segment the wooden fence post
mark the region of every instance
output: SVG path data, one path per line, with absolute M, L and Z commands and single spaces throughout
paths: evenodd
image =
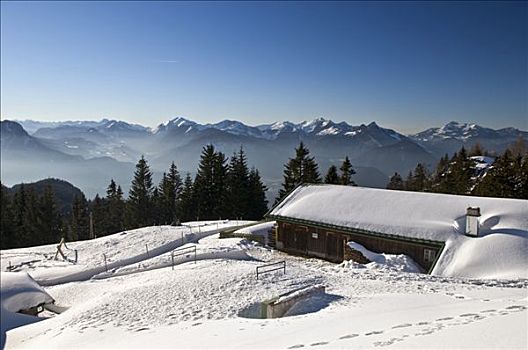
M 103 253 L 105 267 L 105 271 L 108 272 L 107 263 L 107 259 L 106 254 Z

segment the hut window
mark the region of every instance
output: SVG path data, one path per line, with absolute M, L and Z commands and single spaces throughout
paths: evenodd
M 311 234 L 311 235 L 313 239 L 318 239 L 318 233 L 314 232 Z
M 435 260 L 436 256 L 436 251 L 432 249 L 429 249 L 425 248 L 424 251 L 424 261 L 427 262 L 432 262 Z

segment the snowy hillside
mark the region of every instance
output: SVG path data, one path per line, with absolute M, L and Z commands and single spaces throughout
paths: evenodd
M 142 259 L 128 265 L 130 273 L 120 274 L 117 267 L 99 274 L 97 278 L 74 281 L 76 265 L 68 262 L 44 261 L 43 256 L 54 251 L 52 246 L 2 251 L 2 277 L 9 260 L 16 271 L 27 271 L 39 281 L 55 285 L 44 288 L 58 306 L 69 308 L 58 316 L 47 312 L 48 319 L 32 318 L 34 323 L 7 331 L 6 348 L 287 348 L 316 347 L 336 349 L 385 347 L 400 348 L 524 348 L 528 345 L 526 333 L 528 300 L 526 296 L 528 282 L 524 280 L 469 280 L 437 277 L 348 262 L 338 265 L 319 260 L 294 257 L 262 247 L 243 239 L 218 239 L 216 225 L 227 227 L 241 223 L 211 222 L 199 228 L 195 222 L 192 235 L 189 228 L 151 227 L 90 241 L 70 243 L 69 248 L 78 250 L 80 270 L 93 275 L 101 262 L 101 254 L 106 253 L 123 268 L 127 258 Z M 258 319 L 259 303 L 289 291 L 314 285 L 326 285 L 326 293 L 295 304 L 284 317 L 276 319 Z M 189 255 L 185 255 L 172 267 L 167 262 L 171 256 L 158 248 L 181 245 L 181 233 L 198 252 L 196 261 Z M 286 272 L 272 272 L 255 279 L 255 267 L 274 261 L 286 261 Z M 272 224 L 259 225 L 254 228 L 247 228 L 243 232 L 257 234 Z M 151 255 L 144 252 L 146 242 L 151 248 Z

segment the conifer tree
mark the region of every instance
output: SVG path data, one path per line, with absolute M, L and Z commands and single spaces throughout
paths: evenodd
M 123 193 L 121 187 L 116 184 L 112 178 L 106 192 L 107 196 L 106 196 L 107 220 L 106 230 L 108 234 L 120 232 L 124 230 L 124 225 L 125 203 L 123 197 Z
M 357 184 L 352 180 L 352 176 L 357 173 L 356 172 L 353 168 L 353 167 L 348 157 L 349 156 L 346 156 L 344 161 L 343 162 L 341 168 L 340 166 L 341 174 L 340 183 L 343 185 L 357 186 Z
M 66 237 L 68 241 L 83 240 L 89 239 L 90 230 L 89 225 L 89 212 L 87 202 L 85 196 L 81 192 L 81 195 L 76 195 L 73 202 L 72 207 L 72 213 L 70 225 L 69 232 L 68 236 Z
M 170 167 L 168 173 L 164 173 L 161 181 L 158 187 L 159 199 L 159 203 L 158 207 L 159 213 L 159 222 L 163 224 L 171 224 L 176 222 L 177 218 L 177 204 L 182 188 L 182 183 L 180 175 L 173 161 Z
M 340 179 L 337 172 L 337 168 L 335 165 L 331 165 L 328 170 L 324 180 L 325 185 L 326 184 L 338 184 L 340 183 Z
M 93 225 L 94 235 L 96 237 L 100 237 L 105 236 L 111 233 L 109 230 L 110 225 L 109 220 L 109 206 L 106 200 L 101 198 L 97 193 L 93 200 L 91 203 L 91 209 Z
M 411 191 L 429 191 L 430 189 L 429 175 L 427 169 L 422 163 L 418 163 L 411 177 L 408 181 L 407 185 L 407 189 Z
M 178 217 L 176 223 L 195 220 L 196 216 L 196 206 L 195 201 L 193 181 L 189 173 L 187 173 L 184 181 L 182 191 L 180 195 L 180 199 L 178 203 L 177 208 Z
M 213 145 L 209 144 L 203 148 L 197 174 L 194 183 L 194 197 L 196 208 L 196 215 L 201 220 L 206 220 L 217 219 L 221 217 L 225 218 L 228 213 L 225 205 L 226 201 L 225 199 L 227 168 L 225 155 L 220 152 L 216 152 Z
M 26 193 L 25 208 L 23 214 L 23 218 L 24 239 L 20 243 L 24 246 L 29 246 L 35 242 L 39 242 L 36 244 L 40 244 L 43 242 L 42 237 L 39 231 L 39 215 L 38 198 L 33 188 L 30 187 L 26 189 Z
M 26 204 L 27 200 L 26 195 L 26 187 L 24 183 L 22 183 L 14 195 L 12 207 L 14 216 L 13 215 L 14 231 L 15 239 L 13 247 L 19 247 L 24 245 L 23 241 L 24 242 L 28 242 L 30 238 L 26 231 L 24 218 L 27 205 Z
M 0 183 L 0 249 L 5 249 L 12 248 L 16 247 L 16 235 L 14 219 L 14 214 L 12 206 L 12 200 L 7 190 L 7 188 Z
M 386 187 L 387 189 L 396 190 L 403 190 L 405 189 L 405 185 L 403 180 L 400 174 L 396 172 L 395 172 L 393 176 L 390 178 L 389 182 Z
M 129 198 L 127 202 L 126 219 L 126 225 L 127 229 L 143 227 L 153 224 L 152 215 L 153 217 L 152 200 L 153 190 L 152 175 L 149 167 L 143 155 L 136 165 L 136 168 L 129 193 Z
M 248 209 L 247 219 L 252 220 L 260 220 L 268 210 L 267 206 L 268 202 L 266 198 L 266 194 L 267 188 L 263 183 L 258 170 L 252 168 L 249 174 L 249 195 L 251 204 Z
M 489 196 L 507 198 L 518 198 L 518 192 L 523 192 L 522 183 L 517 175 L 522 173 L 522 159 L 519 157 L 514 157 L 508 148 L 504 153 L 497 158 L 481 182 L 477 184 L 473 190 L 474 195 Z
M 53 190 L 51 186 L 47 185 L 39 201 L 38 223 L 38 227 L 40 238 L 40 242 L 38 243 L 45 244 L 55 243 L 60 240 L 62 232 L 62 219 L 58 211 Z
M 409 191 L 413 191 L 412 183 L 413 179 L 413 174 L 411 170 L 410 170 L 405 180 L 404 181 L 404 190 Z
M 282 185 L 282 189 L 279 190 L 279 194 L 276 200 L 278 202 L 297 186 L 300 184 L 317 183 L 321 182 L 320 176 L 318 170 L 318 166 L 314 158 L 309 156 L 310 152 L 301 141 L 299 147 L 294 150 L 296 154 L 295 158 L 290 158 L 288 162 L 285 166 L 283 177 L 284 181 Z
M 242 147 L 241 147 L 238 153 L 233 154 L 229 162 L 226 188 L 226 201 L 225 205 L 228 212 L 228 217 L 233 218 L 247 218 L 251 200 L 250 195 L 249 172 L 246 156 Z
M 438 191 L 437 188 L 443 180 L 444 176 L 445 177 L 448 170 L 449 166 L 450 163 L 448 154 L 446 153 L 439 161 L 431 177 L 431 189 L 434 191 Z

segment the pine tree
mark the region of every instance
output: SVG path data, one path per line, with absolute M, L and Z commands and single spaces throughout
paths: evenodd
M 226 204 L 227 184 L 227 180 L 228 168 L 227 159 L 224 153 L 220 152 L 216 152 L 215 161 L 213 170 L 214 180 L 214 196 L 216 199 L 216 201 L 211 219 L 220 218 L 227 218 L 229 214 L 228 208 Z
M 176 222 L 177 218 L 177 204 L 182 188 L 182 183 L 181 178 L 176 166 L 173 161 L 170 167 L 168 173 L 164 173 L 161 181 L 158 187 L 159 199 L 159 203 L 158 207 L 159 213 L 159 222 L 165 224 L 172 224 Z
M 196 177 L 194 183 L 194 193 L 197 217 L 201 220 L 206 220 L 217 219 L 221 217 L 225 218 L 228 213 L 225 203 L 226 189 L 226 184 L 227 168 L 225 155 L 220 152 L 215 152 L 214 145 L 207 145 L 203 149 Z
M 434 183 L 433 188 L 436 192 L 452 194 L 468 194 L 473 186 L 471 179 L 474 173 L 473 161 L 468 156 L 464 147 L 462 147 L 460 151 L 454 154 L 449 163 L 446 170 L 441 175 L 438 182 Z
M 514 157 L 508 148 L 502 155 L 497 158 L 481 182 L 477 184 L 473 190 L 473 194 L 484 196 L 488 196 L 506 198 L 524 198 L 526 179 L 522 179 L 522 175 L 526 170 L 526 165 L 522 164 L 522 157 Z
M 232 155 L 228 168 L 228 172 L 226 186 L 226 201 L 225 206 L 228 212 L 228 217 L 233 218 L 247 218 L 251 200 L 250 195 L 249 172 L 246 156 L 242 147 L 241 147 L 238 153 Z
M 73 202 L 72 207 L 72 214 L 70 224 L 69 233 L 67 237 L 66 237 L 68 241 L 84 240 L 89 239 L 90 230 L 89 225 L 89 212 L 87 202 L 85 196 L 81 192 L 81 195 L 76 195 Z
M 446 153 L 439 161 L 431 177 L 431 189 L 436 192 L 438 191 L 437 188 L 442 182 L 449 168 L 450 161 L 449 160 L 448 154 Z
M 189 173 L 187 173 L 184 182 L 182 190 L 179 201 L 177 207 L 178 218 L 176 223 L 195 220 L 196 216 L 196 208 L 194 192 L 194 188 L 192 179 Z
M 340 183 L 343 185 L 357 186 L 357 184 L 352 180 L 352 176 L 357 173 L 356 172 L 353 168 L 353 167 L 348 157 L 349 156 L 346 156 L 344 161 L 343 162 L 341 168 L 340 166 L 341 174 Z
M 413 191 L 413 176 L 414 176 L 412 171 L 410 170 L 405 180 L 404 181 L 404 190 L 407 191 Z
M 407 189 L 411 191 L 430 191 L 430 186 L 429 175 L 427 169 L 422 163 L 418 163 L 410 179 L 407 184 Z
M 24 183 L 22 183 L 17 191 L 14 195 L 12 207 L 13 209 L 13 215 L 14 230 L 15 240 L 13 241 L 14 247 L 19 247 L 24 246 L 24 242 L 28 242 L 30 238 L 26 231 L 24 224 L 24 218 L 27 205 L 26 204 L 27 199 L 26 196 L 26 187 Z
M 0 249 L 7 249 L 16 247 L 16 233 L 14 220 L 14 215 L 12 205 L 12 201 L 11 197 L 7 191 L 7 188 L 0 183 Z
M 337 168 L 335 165 L 331 165 L 328 170 L 324 180 L 325 185 L 326 184 L 338 184 L 340 183 L 340 179 L 337 172 Z
M 404 190 L 405 188 L 404 182 L 400 174 L 396 172 L 395 172 L 393 176 L 390 178 L 389 182 L 386 187 L 387 189 L 396 190 Z
M 102 199 L 97 193 L 95 197 L 91 204 L 91 209 L 93 225 L 94 235 L 96 237 L 100 237 L 108 235 L 111 233 L 109 230 L 110 225 L 109 220 L 109 206 L 106 199 Z
M 284 198 L 287 194 L 300 184 L 317 183 L 321 182 L 317 164 L 314 158 L 309 156 L 310 152 L 301 141 L 299 147 L 294 150 L 296 154 L 295 158 L 290 158 L 287 164 L 285 164 L 284 175 L 284 181 L 282 185 L 282 189 L 279 190 L 279 194 L 276 200 L 277 202 Z
M 120 232 L 124 230 L 124 225 L 125 203 L 123 197 L 123 193 L 121 187 L 116 185 L 113 179 L 112 179 L 107 189 L 106 194 L 107 194 L 106 199 L 107 216 L 106 231 L 109 234 Z
M 143 155 L 136 165 L 136 168 L 129 193 L 129 198 L 127 202 L 126 219 L 126 227 L 129 229 L 142 227 L 152 225 L 153 221 L 152 216 L 153 216 L 152 199 L 153 190 L 152 175 L 149 167 Z
M 60 240 L 62 232 L 62 219 L 58 211 L 53 190 L 49 184 L 44 190 L 39 202 L 38 215 L 38 229 L 40 232 L 40 244 L 46 244 L 55 243 Z
M 33 188 L 29 187 L 26 191 L 25 209 L 24 210 L 22 219 L 23 223 L 24 234 L 25 238 L 21 242 L 22 246 L 40 245 L 43 241 L 41 234 L 39 231 L 39 215 L 38 198 Z
M 263 183 L 259 173 L 255 168 L 252 168 L 249 174 L 249 195 L 251 204 L 248 209 L 247 219 L 252 220 L 260 220 L 268 210 L 267 206 L 268 202 L 266 198 L 266 194 L 267 188 Z

